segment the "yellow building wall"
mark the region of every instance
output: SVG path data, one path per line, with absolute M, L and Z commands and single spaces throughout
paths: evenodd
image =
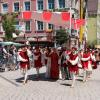
M 89 17 L 88 20 L 88 32 L 87 37 L 88 43 L 96 44 L 97 38 L 97 18 L 95 17 Z

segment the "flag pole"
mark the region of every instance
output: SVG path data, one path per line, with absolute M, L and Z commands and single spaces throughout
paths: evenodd
M 80 0 L 80 19 L 83 19 L 83 0 Z M 81 26 L 80 29 L 80 42 L 82 45 L 83 33 L 83 26 Z
M 76 27 L 75 25 L 76 29 L 77 39 L 77 50 L 79 46 L 79 36 L 78 31 L 78 27 L 76 23 L 76 19 L 75 18 L 75 23 Z
M 72 15 L 71 10 L 71 6 L 70 8 L 70 37 L 71 35 L 71 27 L 72 29 L 71 21 L 71 17 Z
M 70 24 L 69 31 L 70 29 L 69 34 L 70 38 L 71 36 L 71 32 L 72 26 L 71 19 L 72 15 L 71 10 L 71 6 L 69 11 L 70 13 Z M 70 46 L 71 48 L 71 44 L 70 41 L 71 43 L 71 37 L 70 39 L 69 45 L 70 44 L 69 47 Z

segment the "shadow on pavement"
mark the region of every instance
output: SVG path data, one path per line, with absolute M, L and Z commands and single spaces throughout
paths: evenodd
M 77 81 L 83 82 L 83 79 L 77 79 Z
M 62 85 L 67 86 L 71 86 L 71 84 L 67 84 L 63 83 L 64 84 L 59 84 Z
M 37 78 L 36 74 L 32 75 L 34 74 L 28 75 L 28 80 L 37 81 L 43 81 L 56 82 L 58 80 L 56 79 L 45 78 L 45 73 L 41 73 L 39 77 Z M 23 82 L 24 78 L 25 77 L 22 77 L 14 80 L 16 80 L 16 82 L 21 83 Z

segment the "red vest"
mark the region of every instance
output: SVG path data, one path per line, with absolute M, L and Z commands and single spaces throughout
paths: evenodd
M 29 70 L 29 58 L 27 54 L 27 52 L 20 51 L 19 55 L 24 59 L 28 60 L 26 62 L 20 61 L 20 67 L 22 68 L 26 68 L 26 66 Z
M 78 70 L 78 65 L 77 64 L 75 65 L 71 65 L 73 64 L 69 63 L 69 70 L 72 72 L 77 72 Z M 69 56 L 70 58 L 70 60 L 77 60 L 75 59 L 79 56 L 76 54 L 75 55 L 71 53 Z
M 87 61 L 82 61 L 83 68 L 88 68 L 88 64 L 90 60 L 90 59 Z M 83 53 L 83 57 L 81 58 L 88 58 L 90 55 L 90 53 Z
M 41 56 L 41 52 L 36 52 L 38 51 L 34 52 L 34 56 L 37 56 L 37 59 L 34 60 L 34 64 L 35 66 L 33 67 L 38 68 L 42 67 Z

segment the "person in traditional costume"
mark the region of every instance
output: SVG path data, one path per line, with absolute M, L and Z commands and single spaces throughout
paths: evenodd
M 27 83 L 28 79 L 28 71 L 30 68 L 29 58 L 27 52 L 27 48 L 25 44 L 24 46 L 22 46 L 20 50 L 18 52 L 18 57 L 20 68 L 24 77 L 24 83 L 23 81 L 24 84 Z
M 34 51 L 34 55 L 33 53 L 34 59 L 34 67 L 36 68 L 37 74 L 36 78 L 39 78 L 40 77 L 39 72 L 39 71 L 42 66 L 42 60 L 41 53 L 39 47 L 36 47 Z
M 50 74 L 50 78 L 53 79 L 58 79 L 59 77 L 59 66 L 58 62 L 59 58 L 57 51 L 55 48 L 52 48 L 52 50 L 50 56 L 51 61 Z
M 50 78 L 50 69 L 51 61 L 50 57 L 51 49 L 50 48 L 46 48 L 45 55 L 45 60 L 46 72 L 45 76 L 46 78 Z
M 71 87 L 74 87 L 77 73 L 78 71 L 78 62 L 79 58 L 77 53 L 76 50 L 78 50 L 74 47 L 72 47 L 72 51 L 70 55 L 69 56 L 69 61 L 68 59 L 69 66 L 69 70 L 72 78 L 72 82 Z
M 87 81 L 89 77 L 91 72 L 92 72 L 92 65 L 91 58 L 91 54 L 89 50 L 89 48 L 87 48 L 84 52 L 82 57 L 81 58 L 82 66 L 84 71 L 83 75 L 84 73 L 83 78 L 83 82 L 86 82 Z

